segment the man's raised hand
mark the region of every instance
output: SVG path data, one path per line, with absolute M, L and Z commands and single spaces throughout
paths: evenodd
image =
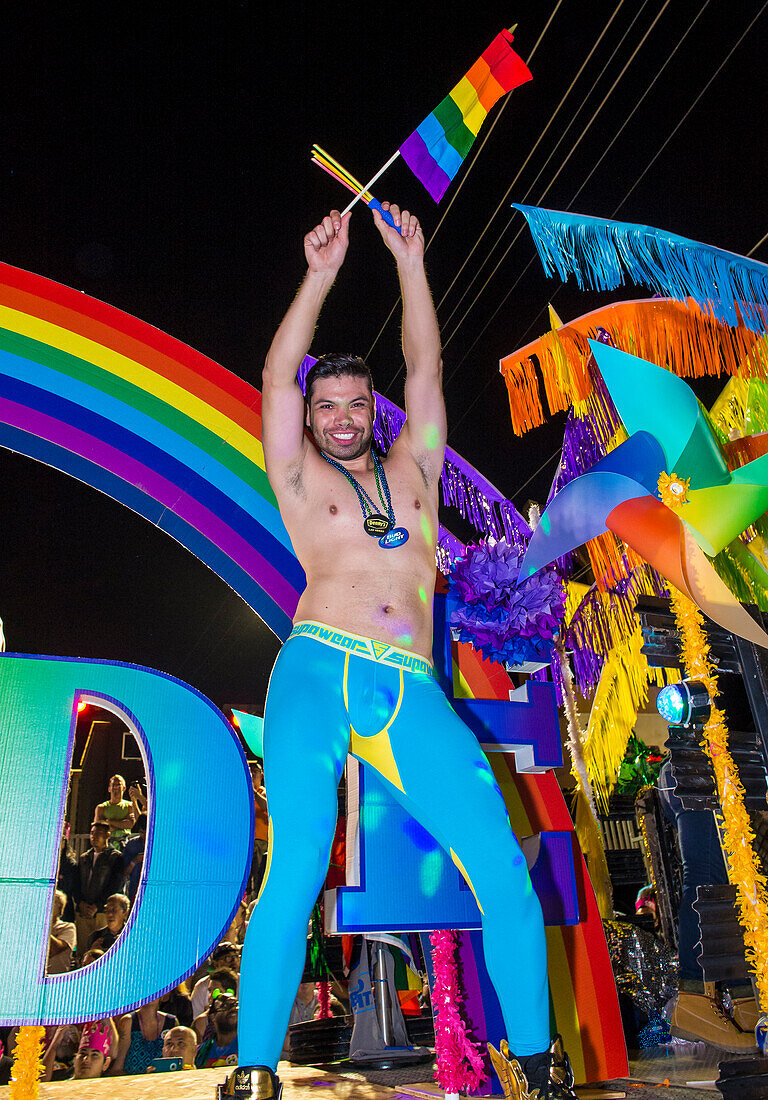
M 304 250 L 310 272 L 336 273 L 343 263 L 348 245 L 348 226 L 351 214 L 347 213 L 342 217 L 338 210 L 333 210 L 304 237 Z
M 414 260 L 421 262 L 424 252 L 424 234 L 419 222 L 415 215 L 405 210 L 401 211 L 397 205 L 382 201 L 382 209 L 388 210 L 400 232 L 388 225 L 375 208 L 372 209 L 375 224 L 380 233 L 385 244 L 398 262 Z

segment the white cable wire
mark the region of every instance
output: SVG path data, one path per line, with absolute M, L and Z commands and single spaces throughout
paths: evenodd
M 705 0 L 698 12 L 676 44 L 659 70 L 627 116 L 624 122 L 606 147 L 593 167 L 571 199 L 567 209 L 570 209 L 624 130 L 627 125 L 652 89 L 658 79 L 672 60 L 692 29 L 712 0 Z
M 653 165 L 695 107 L 738 47 L 768 6 L 768 0 L 766 0 L 760 10 L 754 17 L 737 41 L 712 75 L 696 98 L 662 145 L 611 215 L 612 219 L 628 198 Z
M 439 309 L 476 249 L 498 213 L 502 208 L 507 200 L 517 182 L 517 181 L 541 142 L 582 73 L 584 69 L 598 47 L 608 29 L 624 3 L 624 0 L 619 0 L 617 6 L 595 42 L 587 57 L 579 69 L 566 92 L 545 126 L 534 145 L 528 154 L 523 164 L 518 171 L 509 187 L 489 219 L 484 228 L 447 289 L 438 303 L 437 308 Z M 640 14 L 648 2 L 648 0 L 643 0 L 641 7 L 635 15 L 630 24 L 617 45 L 614 49 L 600 73 L 588 91 L 574 114 L 565 131 L 554 148 L 558 148 L 560 143 L 575 119 L 583 108 L 611 61 L 631 30 Z M 467 288 L 452 312 L 447 319 L 445 323 L 449 322 L 451 318 L 459 307 L 479 275 L 502 236 L 508 227 L 509 221 L 495 242 L 492 246 L 486 258 L 481 265 L 478 271 L 470 282 Z M 396 310 L 399 300 L 397 300 L 385 321 L 367 355 L 369 355 Z M 404 361 L 400 365 L 390 378 L 383 392 L 386 394 L 399 376 L 404 366 Z M 559 6 L 558 3 L 529 56 L 528 63 L 533 55 L 553 17 Z M 446 211 L 438 226 L 439 229 L 448 211 Z M 542 168 L 534 181 L 534 185 L 544 169 Z M 553 154 L 551 153 L 544 166 L 545 169 Z M 449 208 L 458 193 L 459 188 L 449 204 Z M 461 182 L 462 186 L 466 177 L 466 173 Z M 526 197 L 531 192 L 529 187 Z M 498 119 L 498 115 L 494 122 L 494 126 Z M 671 0 L 666 0 L 667 4 Z M 491 276 L 495 273 L 495 268 Z
M 760 247 L 768 238 L 768 231 L 746 255 L 750 258 Z

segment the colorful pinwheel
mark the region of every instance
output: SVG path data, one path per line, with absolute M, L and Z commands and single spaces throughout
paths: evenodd
M 552 500 L 535 531 L 520 573 L 527 576 L 596 535 L 611 530 L 713 619 L 729 631 L 768 648 L 768 637 L 740 604 L 714 570 L 706 555 L 714 556 L 768 508 L 768 454 L 731 472 L 697 399 L 686 383 L 666 370 L 604 344 L 590 341 L 591 350 L 630 438 L 585 473 L 567 484 Z

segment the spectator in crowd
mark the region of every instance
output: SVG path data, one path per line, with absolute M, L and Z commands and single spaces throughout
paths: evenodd
M 114 1052 L 117 1047 L 118 1037 L 114 1022 L 110 1019 L 88 1023 L 83 1026 L 82 1034 L 73 1063 L 72 1080 L 79 1080 L 99 1078 L 110 1068 Z M 57 1054 L 68 1041 L 71 1024 L 57 1029 L 43 1059 L 44 1070 L 44 1080 L 51 1080 L 54 1076 L 62 1080 L 56 1072 Z
M 122 851 L 124 868 L 127 876 L 126 893 L 132 904 L 135 898 L 142 872 L 146 840 L 147 820 L 147 813 L 141 813 L 137 816 L 134 828 L 134 833 L 125 841 Z
M 193 1022 L 193 1015 L 190 995 L 189 994 L 185 981 L 174 989 L 170 991 L 161 998 L 159 1006 L 160 1011 L 166 1012 L 176 1016 L 180 1025 L 191 1029 Z
M 102 949 L 93 948 L 86 951 L 82 957 L 81 966 L 86 966 L 95 961 L 105 953 Z
M 77 857 L 69 842 L 70 834 L 70 823 L 65 822 L 62 834 L 59 865 L 57 879 L 57 887 L 62 890 L 67 897 L 67 903 L 61 916 L 64 921 L 75 922 L 75 907 L 73 898 L 75 893 L 78 874 L 78 864 Z
M 79 1047 L 74 1062 L 73 1079 L 90 1079 L 100 1077 L 110 1068 L 113 1056 L 118 1044 L 117 1030 L 112 1019 L 85 1025 Z
M 209 999 L 206 1009 L 195 1018 L 193 1026 L 199 1043 L 210 1035 L 212 1028 L 210 1021 L 210 1007 L 217 998 L 223 995 L 236 997 L 238 993 L 238 976 L 231 968 L 217 968 L 210 976 L 208 990 Z
M 192 1070 L 196 1068 L 194 1063 L 197 1049 L 197 1042 L 195 1033 L 190 1027 L 180 1026 L 166 1032 L 163 1044 L 162 1055 L 163 1059 L 181 1059 L 183 1070 Z M 147 1069 L 148 1073 L 153 1072 L 157 1069 L 154 1064 L 150 1063 Z
M 206 1068 L 236 1065 L 238 1052 L 237 1035 L 238 1001 L 236 996 L 222 994 L 213 1000 L 210 1010 L 210 1017 L 213 1027 L 213 1035 L 202 1042 L 198 1050 L 195 1062 L 196 1068 Z
M 229 942 L 238 947 L 242 945 L 247 924 L 247 904 L 244 897 L 234 915 L 231 923 L 225 934 L 225 941 Z
M 56 888 L 53 898 L 46 973 L 50 975 L 64 973 L 70 970 L 73 954 L 76 949 L 76 929 L 74 923 L 62 920 L 62 915 L 67 905 L 67 895 L 61 890 Z
M 249 897 L 252 903 L 258 896 L 265 870 L 268 845 L 268 813 L 262 766 L 261 761 L 256 760 L 250 767 L 254 795 L 255 809 L 254 834 L 254 848 L 248 887 Z
M 78 1050 L 81 1038 L 80 1027 L 73 1024 L 54 1027 L 46 1027 L 45 1032 L 44 1049 L 45 1053 L 43 1058 L 44 1072 L 43 1081 L 71 1079 L 74 1065 L 74 1058 Z
M 120 1019 L 118 1026 L 119 1043 L 117 1052 L 110 1075 L 133 1074 L 144 1074 L 152 1060 L 161 1057 L 165 1033 L 179 1025 L 176 1016 L 158 1011 L 159 1000 L 156 999 L 132 1013 L 127 1014 Z
M 319 999 L 315 982 L 302 982 L 299 986 L 292 1008 L 281 1054 L 281 1059 L 290 1060 L 291 1049 L 290 1038 L 290 1029 L 292 1025 L 307 1022 L 313 1020 L 319 1005 Z
M 128 791 L 128 796 L 131 801 L 134 815 L 136 819 L 143 813 L 146 813 L 148 806 L 148 800 L 142 790 L 141 782 L 137 780 L 130 787 Z
M 122 890 L 124 874 L 121 854 L 108 847 L 109 829 L 105 822 L 93 822 L 90 832 L 91 847 L 78 859 L 78 872 L 74 887 L 74 896 L 76 903 L 75 923 L 77 932 L 77 942 L 81 951 L 87 949 L 92 933 L 106 926 L 107 919 L 104 913 L 104 906 L 108 897 Z
M 125 781 L 121 775 L 114 775 L 109 782 L 109 799 L 96 807 L 94 819 L 107 825 L 110 833 L 109 846 L 121 850 L 123 841 L 129 836 L 135 822 L 135 817 L 132 802 L 123 798 L 126 787 Z
M 121 893 L 116 893 L 107 898 L 104 909 L 106 920 L 106 926 L 93 932 L 87 945 L 88 949 L 97 949 L 103 952 L 111 947 L 121 933 L 126 923 L 130 908 L 130 902 L 127 896 Z
M 193 988 L 191 996 L 193 1018 L 198 1016 L 207 1009 L 209 1002 L 209 995 L 208 990 L 211 972 L 220 968 L 227 968 L 239 973 L 240 963 L 240 955 L 237 946 L 225 940 L 214 949 L 208 964 L 208 974 L 196 982 Z
M 13 1065 L 13 1061 L 6 1049 L 6 1041 L 11 1029 L 4 1027 L 0 1027 L 0 1087 L 9 1084 Z

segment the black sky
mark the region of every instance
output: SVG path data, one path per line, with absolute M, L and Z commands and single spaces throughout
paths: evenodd
M 250 3 L 101 3 L 31 4 L 5 17 L 0 55 L 0 259 L 84 291 L 169 332 L 259 386 L 264 351 L 303 273 L 302 235 L 330 206 L 345 204 L 345 193 L 308 161 L 315 140 L 361 178 L 367 178 L 450 89 L 501 27 L 517 22 L 516 49 L 527 58 L 556 2 L 525 4 L 278 5 Z M 745 254 L 765 235 L 765 59 L 768 16 L 760 0 L 658 0 L 584 3 L 563 0 L 531 62 L 534 81 L 514 93 L 429 252 L 428 264 L 435 297 L 439 300 L 518 172 L 604 27 L 613 21 L 581 78 L 521 174 L 509 199 L 607 217 L 645 223 Z M 179 675 L 219 702 L 261 700 L 278 642 L 222 581 L 150 524 L 88 488 L 15 454 L 0 453 L 3 511 L 1 611 L 10 650 L 132 660 Z M 504 206 L 439 312 L 444 326 L 449 442 L 522 508 L 529 496 L 545 498 L 555 460 L 518 496 L 516 491 L 560 443 L 562 417 L 518 441 L 512 431 L 497 359 L 545 331 L 548 298 L 566 321 L 595 307 L 601 299 L 544 279 L 526 228 L 454 336 L 455 325 L 522 224 Z M 397 296 L 394 272 L 366 210 L 356 210 L 348 259 L 319 326 L 315 349 L 368 351 Z M 374 190 L 417 210 L 430 236 L 457 184 L 438 207 L 400 162 Z M 387 387 L 400 362 L 395 324 L 391 322 L 369 357 L 378 389 L 400 402 L 403 376 Z M 699 12 L 700 16 L 574 204 L 573 196 Z M 547 186 L 656 17 L 658 21 L 550 190 Z M 645 169 L 755 16 L 758 20 L 650 169 Z M 449 321 L 449 316 L 496 240 L 494 257 Z M 605 72 L 581 112 L 576 111 L 605 65 Z M 534 183 L 569 122 L 570 131 Z M 768 244 L 754 258 L 768 260 Z

